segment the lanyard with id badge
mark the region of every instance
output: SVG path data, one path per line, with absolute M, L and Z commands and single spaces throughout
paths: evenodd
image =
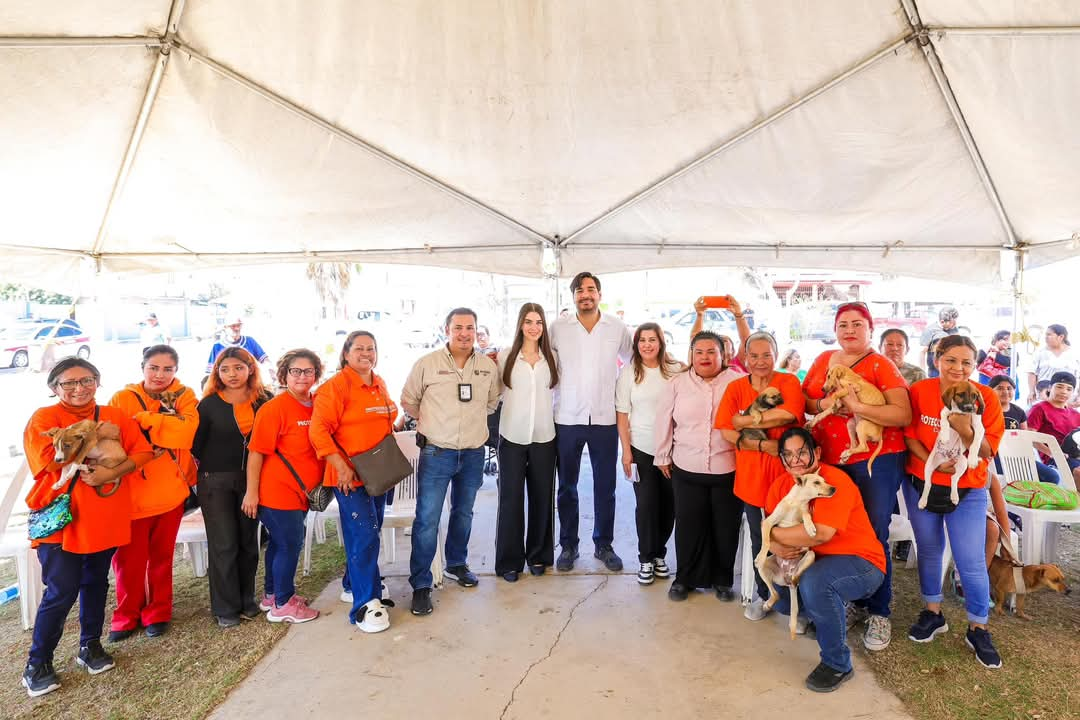
M 458 383 L 459 399 L 460 402 L 470 402 L 472 399 L 472 383 Z

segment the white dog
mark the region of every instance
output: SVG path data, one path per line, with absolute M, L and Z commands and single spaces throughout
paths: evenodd
M 955 463 L 951 481 L 951 502 L 955 505 L 959 504 L 958 483 L 966 469 L 978 467 L 979 452 L 985 433 L 982 418 L 984 407 L 982 395 L 972 383 L 966 382 L 948 387 L 942 395 L 944 406 L 941 412 L 939 433 L 924 466 L 924 484 L 918 507 L 925 510 L 932 484 L 932 473 L 938 467 L 949 462 Z M 951 414 L 967 414 L 971 416 L 974 435 L 970 448 L 964 448 L 961 438 L 947 420 Z M 965 451 L 968 456 L 964 462 Z

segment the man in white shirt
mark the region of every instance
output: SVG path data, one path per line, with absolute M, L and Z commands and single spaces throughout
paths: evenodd
M 168 345 L 171 341 L 165 330 L 159 323 L 156 313 L 150 311 L 140 331 L 140 342 L 143 352 L 156 345 Z
M 594 484 L 594 554 L 612 572 L 622 571 L 623 563 L 612 547 L 614 530 L 616 467 L 619 444 L 615 410 L 615 388 L 620 361 L 626 365 L 631 355 L 631 337 L 627 328 L 616 316 L 600 312 L 601 287 L 599 279 L 588 271 L 575 276 L 570 286 L 577 312 L 553 322 L 550 333 L 553 349 L 558 353 L 560 380 L 555 393 L 555 419 L 559 485 L 557 497 L 561 551 L 555 565 L 559 571 L 571 571 L 578 556 L 579 501 L 577 487 L 582 451 L 588 445 Z

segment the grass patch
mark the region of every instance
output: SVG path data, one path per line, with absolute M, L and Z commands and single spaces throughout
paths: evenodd
M 919 720 L 1003 720 L 1017 718 L 1032 720 L 1064 720 L 1080 717 L 1080 690 L 1075 683 L 1080 674 L 1080 602 L 1076 593 L 1068 597 L 1045 591 L 1027 597 L 1026 609 L 1032 621 L 990 614 L 990 629 L 1004 667 L 992 671 L 979 665 L 964 641 L 967 624 L 962 601 L 948 593 L 943 608 L 950 630 L 928 645 L 908 641 L 907 630 L 922 608 L 916 570 L 897 567 L 894 576 L 893 641 L 887 651 L 875 654 L 863 652 L 881 685 L 902 699 L 908 711 Z M 1076 566 L 1063 566 L 1070 586 L 1077 588 L 1078 572 Z
M 77 669 L 74 662 L 79 636 L 77 604 L 70 614 L 54 662 L 63 685 L 61 690 L 33 701 L 28 698 L 20 680 L 30 642 L 31 632 L 21 630 L 18 601 L 0 606 L 0 657 L 3 669 L 0 673 L 0 717 L 32 717 L 36 720 L 105 718 L 112 720 L 156 719 L 203 719 L 252 668 L 288 630 L 287 626 L 258 619 L 227 630 L 219 629 L 210 613 L 207 578 L 194 578 L 190 563 L 176 558 L 174 585 L 174 611 L 171 630 L 162 638 L 150 639 L 141 634 L 121 643 L 105 646 L 116 658 L 117 668 L 94 678 Z M 344 570 L 344 554 L 335 541 L 313 546 L 311 575 L 298 579 L 298 593 L 312 599 Z M 107 608 L 115 608 L 115 595 L 111 589 Z M 261 592 L 262 572 L 256 586 Z M 328 528 L 328 537 L 333 538 L 334 532 Z

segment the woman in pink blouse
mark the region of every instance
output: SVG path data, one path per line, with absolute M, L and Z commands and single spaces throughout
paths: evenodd
M 656 451 L 654 463 L 672 483 L 675 497 L 675 538 L 677 569 L 675 579 L 668 593 L 670 600 L 685 601 L 692 588 L 713 588 L 720 600 L 733 601 L 734 563 L 738 545 L 742 504 L 734 494 L 735 459 L 733 446 L 713 426 L 717 409 L 729 383 L 740 376 L 739 372 L 728 367 L 730 359 L 724 352 L 721 338 L 710 332 L 701 332 L 694 336 L 691 347 L 691 367 L 668 382 L 658 404 L 655 426 Z

